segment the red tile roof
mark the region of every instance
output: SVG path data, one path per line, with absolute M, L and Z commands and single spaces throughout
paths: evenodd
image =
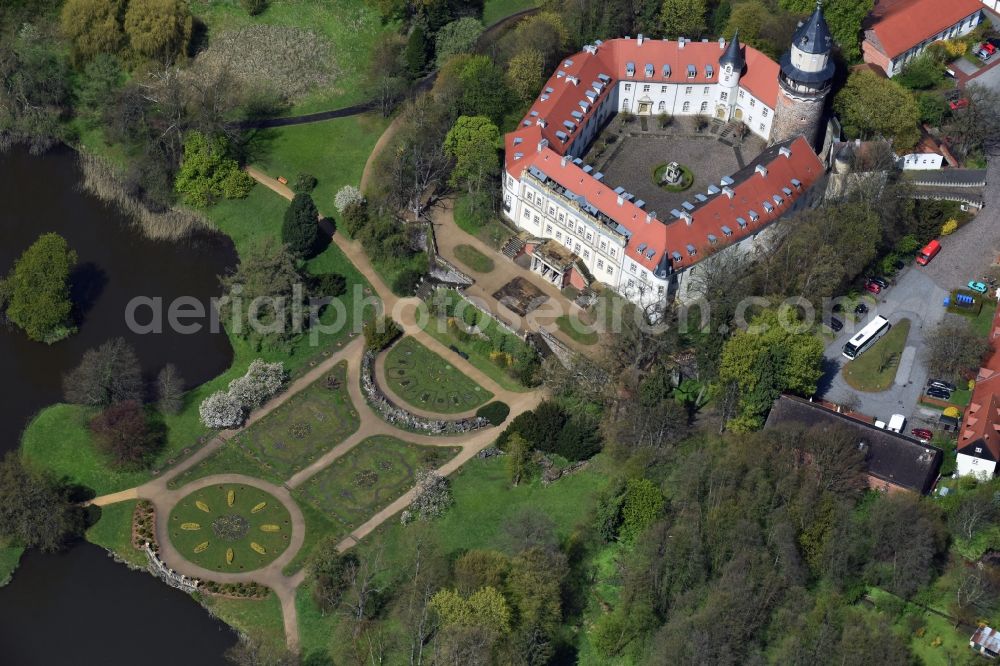
M 631 237 L 626 250 L 626 257 L 653 272 L 666 252 L 675 270 L 682 270 L 709 256 L 714 249 L 708 235 L 714 235 L 718 250 L 759 231 L 769 223 L 779 218 L 824 172 L 822 164 L 803 136 L 774 146 L 732 176 L 731 199 L 725 191 L 720 191 L 690 211 L 690 223 L 665 211 L 657 211 L 659 220 L 626 199 L 620 203 L 614 190 L 585 172 L 570 159 L 564 159 L 550 147 L 537 148 L 542 135 L 538 127 L 507 135 L 507 171 L 517 179 L 526 168 L 534 167 L 564 188 L 580 196 L 627 230 Z M 650 257 L 633 250 L 643 244 L 655 253 Z M 688 244 L 696 250 L 695 256 L 689 256 Z M 525 141 L 515 146 L 513 141 L 523 136 Z M 758 165 L 766 169 L 766 173 L 757 172 Z M 736 218 L 743 218 L 746 226 L 741 226 Z M 765 202 L 772 207 L 772 212 L 766 211 Z M 792 179 L 799 180 L 800 186 L 793 185 Z M 751 210 L 759 217 L 752 221 Z
M 876 46 L 890 58 L 894 58 L 926 40 L 983 9 L 980 0 L 883 0 L 874 7 L 865 24 L 874 32 L 877 42 Z
M 595 53 L 582 51 L 563 60 L 547 82 L 521 124 L 522 128 L 544 119 L 543 135 L 560 154 L 573 142 L 576 136 L 563 125 L 565 120 L 578 125 L 586 121 L 620 79 L 639 83 L 696 85 L 717 84 L 719 75 L 719 59 L 725 52 L 725 42 L 687 42 L 682 46 L 676 41 L 645 39 L 640 44 L 638 39 L 623 38 L 610 40 L 597 46 Z M 762 53 L 749 46 L 745 46 L 746 68 L 739 85 L 773 109 L 777 101 L 779 65 Z M 595 82 L 604 86 L 594 103 L 585 96 Z M 569 134 L 569 140 L 564 144 L 556 135 L 557 131 Z M 688 65 L 695 66 L 696 76 L 687 78 Z M 646 64 L 653 65 L 653 76 L 646 77 Z M 634 63 L 633 75 L 627 75 L 627 63 Z M 579 120 L 570 114 L 576 110 L 584 116 Z M 712 76 L 708 78 L 706 65 L 712 65 Z M 670 77 L 664 76 L 664 66 L 669 66 Z M 581 100 L 589 105 L 585 112 L 580 105 Z
M 979 370 L 969 405 L 964 415 L 957 447 L 960 452 L 980 442 L 984 443 L 995 460 L 1000 461 L 1000 349 L 997 348 L 1000 341 L 1000 307 L 993 318 L 993 324 L 989 339 L 994 348 Z

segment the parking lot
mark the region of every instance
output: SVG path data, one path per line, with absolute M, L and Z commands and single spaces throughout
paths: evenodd
M 828 344 L 825 351 L 825 373 L 818 392 L 822 397 L 833 402 L 855 406 L 856 410 L 887 422 L 892 414 L 901 413 L 908 419 L 907 429 L 923 424 L 917 401 L 928 379 L 928 372 L 922 352 L 924 335 L 941 321 L 946 313 L 942 303 L 948 292 L 920 269 L 910 266 L 901 271 L 895 284 L 877 296 L 868 313 L 854 323 L 847 322 L 834 341 Z M 839 372 L 848 360 L 842 354 L 843 345 L 874 317 L 879 315 L 888 319 L 891 325 L 908 318 L 911 323 L 910 332 L 900 359 L 894 385 L 888 390 L 875 393 L 859 392 L 849 386 Z

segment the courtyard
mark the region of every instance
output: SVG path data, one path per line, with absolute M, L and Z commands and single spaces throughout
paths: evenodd
M 688 119 L 675 119 L 670 127 L 662 130 L 654 129 L 656 117 L 647 120 L 648 130 L 642 130 L 640 122 L 635 121 L 622 127 L 620 121 L 612 120 L 594 141 L 582 160 L 604 175 L 603 183 L 612 188 L 623 187 L 625 191 L 646 202 L 645 210 L 657 212 L 660 220 L 669 220 L 671 211 L 686 201 L 696 204 L 695 195 L 706 191 L 710 185 L 719 185 L 721 178 L 737 171 L 746 163 L 752 161 L 765 148 L 765 142 L 750 133 L 741 142 L 733 136 L 720 141 L 718 134 L 722 126 L 712 124 L 700 133 L 696 132 Z M 654 183 L 653 174 L 657 167 L 674 161 L 690 170 L 694 180 L 690 187 L 680 192 L 670 192 Z

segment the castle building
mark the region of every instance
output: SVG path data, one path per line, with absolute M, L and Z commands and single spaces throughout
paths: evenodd
M 780 216 L 813 204 L 817 193 L 809 189 L 824 175 L 824 167 L 814 151 L 833 68 L 830 58 L 830 33 L 819 9 L 796 30 L 792 47 L 780 64 L 753 48 L 734 41 L 650 40 L 642 36 L 597 42 L 561 62 L 516 130 L 506 135 L 502 204 L 504 215 L 526 233 L 532 268 L 558 286 L 581 286 L 594 278 L 643 306 L 696 297 L 690 278 L 698 261 L 734 246 L 745 252 L 766 247 L 761 234 Z M 627 184 L 611 184 L 581 158 L 610 118 L 621 111 L 639 115 L 706 116 L 725 122 L 738 122 L 771 145 L 743 168 L 670 211 L 653 211 L 627 191 Z

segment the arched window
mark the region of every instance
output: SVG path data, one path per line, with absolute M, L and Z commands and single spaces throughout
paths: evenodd
M 682 111 L 685 112 L 689 112 L 690 110 L 690 102 L 684 102 L 682 107 Z
M 700 112 L 702 112 L 702 113 L 706 112 L 708 107 L 708 103 L 703 101 L 700 106 Z
M 658 105 L 658 111 L 662 112 L 665 111 L 665 101 L 660 101 Z

